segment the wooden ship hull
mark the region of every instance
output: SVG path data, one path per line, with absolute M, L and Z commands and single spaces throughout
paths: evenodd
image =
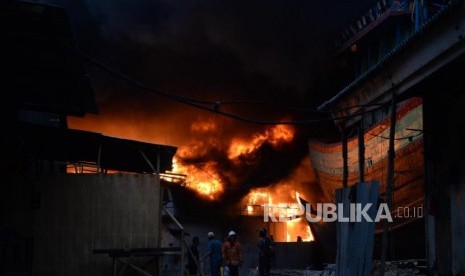
M 400 104 L 397 113 L 397 122 L 395 134 L 395 161 L 393 195 L 393 205 L 390 210 L 393 218 L 390 228 L 391 232 L 395 230 L 398 236 L 397 240 L 408 240 L 406 235 L 411 236 L 412 232 L 416 232 L 424 238 L 424 231 L 416 231 L 424 229 L 423 210 L 425 173 L 424 175 L 423 136 L 423 123 L 422 102 L 420 98 L 412 98 Z M 318 202 L 336 203 L 335 190 L 343 188 L 343 172 L 342 143 L 326 144 L 316 141 L 310 141 L 309 146 L 311 162 L 317 176 L 319 185 L 322 191 L 322 196 Z M 390 120 L 388 116 L 366 130 L 364 134 L 365 152 L 365 166 L 364 174 L 365 182 L 372 181 L 379 181 L 381 187 L 380 194 L 381 201 L 385 194 L 388 166 L 387 152 L 389 147 L 389 142 Z M 356 135 L 348 140 L 348 187 L 354 186 L 359 180 L 358 139 Z M 312 229 L 317 239 L 321 232 L 328 232 L 328 227 L 335 228 L 335 222 L 330 225 L 313 225 Z M 411 257 L 423 254 L 423 247 L 412 254 L 405 252 L 404 256 Z M 321 245 L 328 251 L 335 253 L 334 244 L 325 244 Z M 378 239 L 382 231 L 382 223 L 377 223 L 376 231 Z M 375 240 L 375 257 L 377 244 Z M 420 237 L 419 245 L 423 242 Z M 406 233 L 404 238 L 402 233 Z

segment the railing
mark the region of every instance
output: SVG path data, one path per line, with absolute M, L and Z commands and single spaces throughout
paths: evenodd
M 343 49 L 347 49 L 355 41 L 381 22 L 393 15 L 406 14 L 410 14 L 416 30 L 418 29 L 420 25 L 424 22 L 433 14 L 440 10 L 442 10 L 449 1 L 427 1 L 409 0 L 391 1 L 381 0 L 374 6 L 356 20 L 350 24 L 342 31 L 340 35 L 335 41 L 335 46 L 340 49 L 339 52 Z

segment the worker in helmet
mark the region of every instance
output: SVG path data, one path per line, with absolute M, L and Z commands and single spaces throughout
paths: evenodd
M 205 259 L 205 258 L 209 257 L 210 261 L 210 275 L 213 276 L 219 276 L 221 275 L 220 271 L 222 262 L 222 243 L 217 239 L 215 239 L 215 236 L 213 232 L 208 232 L 208 252 L 203 256 L 201 260 Z
M 243 258 L 242 249 L 241 245 L 237 239 L 237 235 L 234 231 L 230 231 L 228 235 L 228 239 L 226 241 L 223 245 L 222 250 L 223 259 L 224 263 L 224 276 L 239 276 L 239 268 L 243 262 Z

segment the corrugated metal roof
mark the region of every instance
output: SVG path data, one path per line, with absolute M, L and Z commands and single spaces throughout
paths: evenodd
M 9 145 L 12 150 L 18 149 L 12 153 L 14 158 L 18 158 L 26 160 L 35 159 L 51 160 L 55 161 L 75 163 L 82 162 L 96 164 L 100 161 L 100 168 L 118 171 L 144 173 L 150 173 L 154 172 L 141 153 L 141 150 L 155 168 L 159 157 L 160 163 L 160 171 L 164 172 L 172 169 L 172 160 L 177 150 L 177 147 L 149 143 L 106 136 L 99 133 L 77 130 L 49 127 L 27 124 L 20 124 L 8 132 L 13 137 L 22 137 L 19 139 L 12 139 L 13 143 L 19 143 Z

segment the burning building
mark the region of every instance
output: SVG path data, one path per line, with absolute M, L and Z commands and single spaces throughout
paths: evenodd
M 324 91 L 335 91 L 335 96 L 322 104 L 318 114 L 331 123 L 327 128 L 341 132 L 342 142 L 335 142 L 334 137 L 308 141 L 309 126 L 293 126 L 290 112 L 277 111 L 278 104 L 271 102 L 274 124 L 240 125 L 222 116 L 226 103 L 215 100 L 210 116 L 185 108 L 175 108 L 153 95 L 156 91 L 76 51 L 64 10 L 49 5 L 0 1 L 0 14 L 7 35 L 7 81 L 13 84 L 13 100 L 3 107 L 7 133 L 2 139 L 2 177 L 13 185 L 2 184 L 2 219 L 0 227 L 2 254 L 0 272 L 25 272 L 43 274 L 77 274 L 96 275 L 127 268 L 140 272 L 143 266 L 132 260 L 139 258 L 149 265 L 147 269 L 165 275 L 183 273 L 188 238 L 200 236 L 200 252 L 206 251 L 205 234 L 212 230 L 221 241 L 231 228 L 238 232 L 246 254 L 245 272 L 256 268 L 258 230 L 265 226 L 276 242 L 277 267 L 304 268 L 319 263 L 356 259 L 362 254 L 364 274 L 371 273 L 372 247 L 387 259 L 428 258 L 428 270 L 442 274 L 463 273 L 463 171 L 463 130 L 463 79 L 460 74 L 464 59 L 463 1 L 380 1 L 359 19 L 346 27 L 336 42 L 336 60 L 331 62 L 331 81 L 326 85 L 314 85 Z M 384 228 L 373 228 L 373 236 L 390 235 L 389 246 L 379 244 L 368 231 L 342 236 L 340 229 L 356 229 L 355 224 L 309 223 L 300 210 L 301 203 L 340 202 L 340 191 L 350 191 L 350 201 L 357 202 L 359 184 L 373 180 L 380 182 L 381 194 L 370 199 L 378 205 L 381 198 L 395 207 L 423 209 L 424 218 L 405 216 Z M 116 38 L 130 49 L 134 39 L 144 42 L 143 58 L 149 58 L 153 49 L 159 51 L 158 58 L 168 53 L 163 69 L 140 66 L 150 81 L 164 83 L 168 77 L 179 73 L 192 74 L 183 81 L 171 81 L 176 93 L 196 93 L 205 87 L 191 85 L 192 78 L 201 78 L 196 68 L 180 73 L 170 58 L 203 60 L 201 56 L 190 57 L 185 49 L 171 52 L 162 34 L 154 40 L 151 33 L 137 32 Z M 288 87 L 275 88 L 281 81 L 265 81 L 259 73 L 258 81 L 240 93 L 246 94 L 258 87 L 265 91 L 267 100 L 277 102 L 287 97 Z M 83 58 L 114 77 L 108 81 L 96 72 L 100 114 L 95 115 L 97 110 L 92 87 L 81 63 Z M 223 87 L 224 76 L 207 92 L 209 100 L 218 93 L 236 95 L 238 82 L 248 81 L 255 72 L 247 68 L 246 73 Z M 220 59 L 235 70 L 244 65 L 219 50 L 210 56 Z M 142 100 L 128 93 L 129 87 L 153 92 Z M 106 25 L 98 31 L 113 38 L 113 30 Z M 275 70 L 268 63 L 274 55 L 264 57 L 267 74 Z M 135 67 L 131 57 L 113 62 Z M 289 221 L 265 221 L 268 216 L 281 216 Z M 213 44 L 222 42 L 222 35 L 207 38 Z M 337 268 L 346 271 L 353 266 L 344 263 Z M 207 20 L 202 20 L 201 28 L 209 31 Z M 248 112 L 255 115 L 263 111 L 258 108 Z M 204 101 L 186 102 L 195 106 Z M 122 83 L 109 85 L 115 78 Z M 363 239 L 364 249 L 356 242 Z M 111 53 L 111 46 L 102 49 Z

